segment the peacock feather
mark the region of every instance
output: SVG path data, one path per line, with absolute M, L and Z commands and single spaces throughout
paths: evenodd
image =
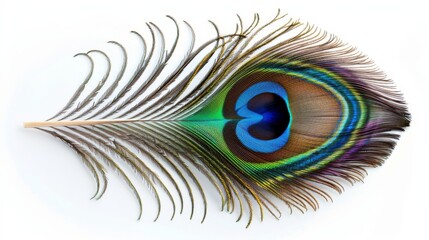
M 274 202 L 280 200 L 291 209 L 318 209 L 318 198 L 330 199 L 328 189 L 343 192 L 343 183 L 361 181 L 366 173 L 365 168 L 381 166 L 392 150 L 401 131 L 410 124 L 410 117 L 401 94 L 369 58 L 336 37 L 311 25 L 290 19 L 278 12 L 272 20 L 262 25 L 258 14 L 247 28 L 240 17 L 235 33 L 220 35 L 217 25 L 213 24 L 217 36 L 195 48 L 195 34 L 191 26 L 185 21 L 182 26 L 169 16 L 176 28 L 176 38 L 167 51 L 163 33 L 156 24 L 147 23 L 151 39 L 150 44 L 137 32 L 132 32 L 140 41 L 143 49 L 137 66 L 133 68 L 128 64 L 127 49 L 113 40 L 123 56 L 120 72 L 112 74 L 109 55 L 99 49 L 77 55 L 90 59 L 91 71 L 63 109 L 46 121 L 26 123 L 26 127 L 35 127 L 62 140 L 79 155 L 95 178 L 97 189 L 93 198 L 99 199 L 104 193 L 108 183 L 106 175 L 108 170 L 114 170 L 125 180 L 139 202 L 141 218 L 143 206 L 137 186 L 143 182 L 151 189 L 158 205 L 156 219 L 160 216 L 162 200 L 167 199 L 173 205 L 172 219 L 178 207 L 183 213 L 185 194 L 189 196 L 193 218 L 196 195 L 203 201 L 202 221 L 206 218 L 207 209 L 206 186 L 201 183 L 203 177 L 221 197 L 221 210 L 239 211 L 239 220 L 247 210 L 248 225 L 252 222 L 255 206 L 261 218 L 266 210 L 278 219 L 282 213 Z M 94 63 L 91 54 L 101 54 L 107 61 L 107 72 L 91 90 L 89 83 L 97 81 L 93 76 Z M 179 41 L 183 27 L 192 35 L 179 64 L 173 61 Z M 137 175 L 142 181 L 131 180 L 131 175 Z M 130 77 L 125 77 L 125 70 L 134 72 Z

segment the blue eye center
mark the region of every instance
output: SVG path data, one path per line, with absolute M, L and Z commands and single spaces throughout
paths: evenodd
M 256 152 L 267 153 L 272 153 L 282 148 L 288 142 L 292 117 L 288 105 L 288 97 L 285 89 L 277 83 L 265 81 L 253 85 L 240 94 L 235 105 L 236 114 L 244 119 L 238 121 L 236 128 L 236 135 L 240 142 L 249 149 Z
M 256 138 L 263 140 L 268 140 L 277 138 L 283 134 L 287 128 L 289 124 L 290 120 L 290 114 L 288 110 L 287 105 L 283 98 L 276 94 L 272 93 L 263 93 L 256 96 L 249 101 L 246 107 L 253 112 L 260 114 L 262 116 L 262 120 L 255 124 L 250 126 L 248 130 L 251 135 Z

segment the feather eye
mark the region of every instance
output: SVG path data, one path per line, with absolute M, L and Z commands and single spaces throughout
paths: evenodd
M 194 46 L 195 33 L 188 23 L 183 24 L 191 36 L 187 51 L 181 56 L 183 60 L 169 68 L 177 48 L 181 48 L 180 39 L 181 26 L 169 15 L 176 28 L 176 38 L 167 51 L 163 32 L 153 23 L 146 24 L 152 37 L 149 45 L 139 33 L 133 31 L 142 44 L 143 51 L 138 64 L 130 78 L 125 78 L 124 72 L 130 68 L 125 47 L 116 42 L 109 42 L 120 48 L 123 58 L 120 70 L 116 75 L 111 73 L 109 55 L 98 49 L 78 55 L 87 57 L 91 64 L 91 71 L 64 108 L 46 121 L 26 123 L 25 127 L 35 127 L 60 139 L 72 148 L 82 159 L 95 178 L 97 188 L 94 198 L 99 199 L 107 188 L 107 170 L 114 170 L 125 180 L 139 202 L 141 218 L 143 206 L 137 185 L 142 183 L 131 179 L 130 175 L 137 175 L 150 189 L 158 204 L 155 220 L 160 216 L 163 196 L 173 205 L 172 219 L 178 210 L 182 214 L 185 205 L 190 205 L 190 218 L 194 215 L 195 198 L 203 201 L 202 221 L 206 218 L 207 209 L 206 188 L 200 183 L 203 176 L 220 195 L 222 210 L 239 212 L 238 221 L 246 214 L 250 225 L 256 210 L 262 220 L 265 210 L 278 219 L 282 214 L 273 199 L 283 201 L 291 210 L 318 209 L 318 198 L 330 199 L 327 189 L 343 192 L 343 180 L 352 183 L 363 180 L 366 173 L 365 168 L 380 166 L 392 151 L 401 131 L 410 124 L 410 116 L 402 96 L 372 61 L 352 47 L 341 42 L 338 38 L 311 25 L 289 19 L 279 13 L 270 21 L 262 25 L 258 14 L 249 26 L 245 28 L 240 16 L 235 33 L 221 35 L 217 27 L 213 24 L 217 36 L 198 47 Z M 92 75 L 94 63 L 90 55 L 96 53 L 101 54 L 108 63 L 106 73 L 91 90 L 88 83 L 96 81 Z

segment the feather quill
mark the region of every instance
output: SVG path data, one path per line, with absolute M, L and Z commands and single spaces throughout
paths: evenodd
M 108 42 L 118 47 L 123 57 L 119 72 L 112 75 L 109 55 L 101 50 L 95 50 L 75 55 L 86 57 L 90 63 L 90 72 L 63 108 L 46 121 L 25 123 L 25 127 L 34 127 L 62 140 L 82 158 L 97 183 L 93 198 L 98 199 L 104 194 L 108 183 L 106 175 L 108 170 L 113 170 L 123 178 L 134 194 L 140 206 L 139 219 L 142 215 L 143 205 L 137 185 L 142 183 L 131 180 L 130 175 L 137 175 L 151 191 L 159 207 L 155 219 L 159 218 L 163 201 L 161 193 L 165 194 L 173 207 L 171 218 L 184 210 L 184 194 L 191 200 L 190 219 L 194 216 L 195 200 L 198 194 L 203 206 L 202 223 L 207 215 L 207 188 L 201 182 L 201 175 L 210 183 L 221 198 L 221 209 L 230 212 L 239 211 L 237 222 L 246 215 L 248 227 L 257 213 L 262 221 L 265 211 L 278 219 L 282 213 L 273 199 L 283 201 L 289 208 L 301 211 L 319 208 L 318 197 L 330 201 L 329 188 L 342 193 L 344 180 L 352 184 L 363 179 L 366 174 L 365 168 L 380 166 L 392 151 L 401 131 L 409 125 L 410 117 L 402 96 L 370 59 L 335 36 L 310 25 L 289 19 L 279 11 L 276 16 L 265 24 L 261 24 L 259 15 L 255 14 L 252 23 L 246 28 L 239 16 L 236 32 L 222 36 L 217 26 L 211 22 L 217 36 L 195 49 L 195 32 L 186 21 L 183 25 L 190 32 L 191 38 L 179 64 L 172 61 L 179 46 L 181 29 L 177 21 L 168 15 L 176 28 L 176 36 L 170 48 L 166 47 L 164 35 L 159 27 L 153 23 L 147 23 L 152 43 L 148 45 L 142 35 L 132 30 L 143 46 L 140 60 L 129 79 L 124 74 L 129 68 L 127 49 L 117 41 Z M 86 96 L 82 95 L 90 82 L 97 81 L 93 76 L 94 64 L 91 54 L 100 54 L 107 62 L 106 72 Z M 174 64 L 172 70 L 165 67 L 170 64 Z

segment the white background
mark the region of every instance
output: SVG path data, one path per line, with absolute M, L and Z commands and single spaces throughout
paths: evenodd
M 428 110 L 428 78 L 427 74 L 429 50 L 428 19 L 424 1 L 284 1 L 251 1 L 247 0 L 211 1 L 170 0 L 140 1 L 81 0 L 67 1 L 41 0 L 0 0 L 0 239 L 271 239 L 427 239 L 428 195 L 428 171 L 429 167 L 427 147 L 429 114 Z M 411 125 L 402 136 L 395 150 L 383 167 L 370 170 L 364 184 L 359 183 L 352 187 L 348 185 L 344 194 L 332 194 L 334 203 L 321 202 L 318 212 L 285 214 L 279 222 L 269 217 L 262 223 L 255 221 L 248 230 L 243 222 L 235 223 L 236 214 L 231 215 L 219 211 L 218 200 L 214 194 L 209 194 L 209 214 L 205 223 L 200 225 L 198 217 L 189 221 L 187 213 L 169 222 L 168 210 L 162 214 L 159 222 L 153 223 L 150 206 L 146 205 L 147 212 L 141 221 L 136 221 L 137 205 L 124 183 L 110 173 L 109 178 L 111 183 L 105 196 L 99 201 L 88 200 L 95 189 L 92 179 L 75 154 L 59 141 L 41 132 L 22 128 L 22 121 L 45 119 L 61 107 L 82 79 L 88 63 L 71 57 L 76 53 L 96 48 L 108 48 L 107 40 L 132 41 L 127 31 L 144 29 L 144 22 L 152 21 L 166 23 L 165 15 L 169 14 L 180 20 L 186 20 L 195 26 L 197 34 L 209 28 L 206 20 L 214 20 L 221 28 L 232 29 L 236 21 L 235 14 L 239 14 L 248 22 L 256 11 L 266 17 L 273 15 L 278 8 L 303 21 L 313 23 L 325 30 L 334 33 L 372 58 L 403 92 L 413 118 Z

